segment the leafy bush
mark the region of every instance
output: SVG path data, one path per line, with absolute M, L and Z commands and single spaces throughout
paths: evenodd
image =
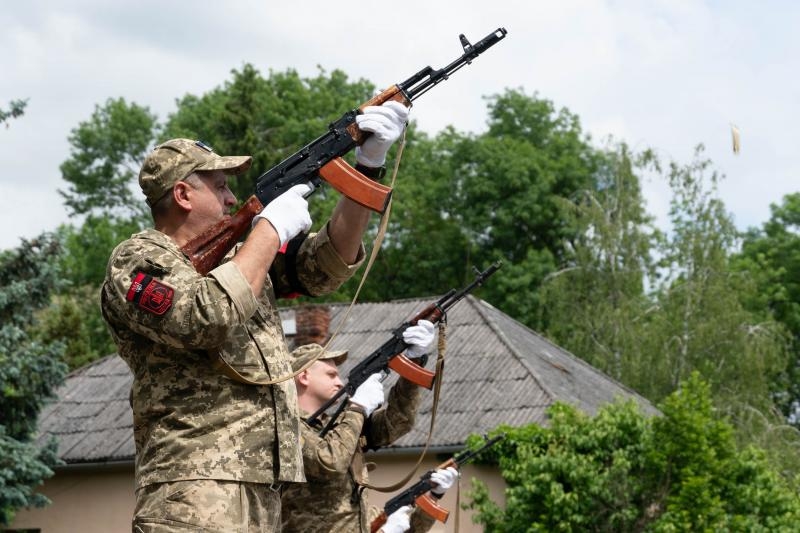
M 534 425 L 518 428 L 500 427 L 509 437 L 490 451 L 507 484 L 505 509 L 491 500 L 486 485 L 475 480 L 468 507 L 477 511 L 476 520 L 489 532 L 589 531 L 602 532 L 652 531 L 657 532 L 692 531 L 796 531 L 800 518 L 800 498 L 784 479 L 770 467 L 762 451 L 753 447 L 737 450 L 732 424 L 718 417 L 712 406 L 709 386 L 695 373 L 661 405 L 663 416 L 648 419 L 632 401 L 608 405 L 592 418 L 565 404 L 556 404 L 549 409 L 550 425 L 547 429 Z

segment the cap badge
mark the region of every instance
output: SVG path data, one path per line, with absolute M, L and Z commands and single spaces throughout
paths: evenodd
M 208 145 L 204 142 L 200 140 L 196 140 L 194 144 L 200 148 L 210 153 L 214 152 L 213 151 L 213 148 Z

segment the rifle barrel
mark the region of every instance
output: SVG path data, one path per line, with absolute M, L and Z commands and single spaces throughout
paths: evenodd
M 452 460 L 459 468 L 461 465 L 479 455 L 499 441 L 505 439 L 506 435 L 505 434 L 501 434 L 491 439 L 485 438 L 484 444 L 476 450 L 465 450 L 455 455 Z
M 475 279 L 470 284 L 458 291 L 453 291 L 440 300 L 439 306 L 442 310 L 446 310 L 460 300 L 467 294 L 477 287 L 481 286 L 485 281 L 489 277 L 501 267 L 502 263 L 498 261 L 494 263 L 484 271 L 477 274 Z
M 413 101 L 439 83 L 448 79 L 450 75 L 471 62 L 482 53 L 505 37 L 507 33 L 506 29 L 501 27 L 474 44 L 470 44 L 462 33 L 459 38 L 464 50 L 464 54 L 440 70 L 435 70 L 428 66 L 398 85 L 408 100 Z

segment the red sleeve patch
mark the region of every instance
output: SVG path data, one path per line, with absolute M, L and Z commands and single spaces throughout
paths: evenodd
M 167 312 L 170 308 L 172 304 L 175 290 L 150 276 L 138 271 L 127 293 L 126 299 L 144 310 L 160 316 Z

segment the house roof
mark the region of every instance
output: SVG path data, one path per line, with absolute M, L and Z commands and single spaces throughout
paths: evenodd
M 431 446 L 435 449 L 461 445 L 470 434 L 487 432 L 502 423 L 516 426 L 531 423 L 546 424 L 546 409 L 556 401 L 567 402 L 592 415 L 599 407 L 618 398 L 634 399 L 648 415 L 659 412 L 647 400 L 483 301 L 470 295 L 448 312 L 444 376 Z M 59 455 L 68 464 L 130 461 L 134 458 L 133 422 L 129 399 L 132 375 L 126 364 L 116 355 L 110 355 L 71 373 L 57 393 L 57 400 L 44 409 L 40 417 L 40 440 L 55 436 L 59 442 Z M 340 329 L 330 346 L 334 349 L 349 349 L 350 355 L 342 370 L 342 374 L 388 339 L 390 332 L 404 320 L 418 312 L 434 299 L 410 299 L 383 303 L 357 303 L 348 314 L 348 304 L 330 304 L 332 333 Z M 422 391 L 423 399 L 414 429 L 391 446 L 396 451 L 424 446 L 428 435 L 433 393 Z M 292 316 L 293 308 L 280 310 L 284 318 Z M 427 366 L 433 368 L 434 353 Z M 397 379 L 394 373 L 387 384 Z

